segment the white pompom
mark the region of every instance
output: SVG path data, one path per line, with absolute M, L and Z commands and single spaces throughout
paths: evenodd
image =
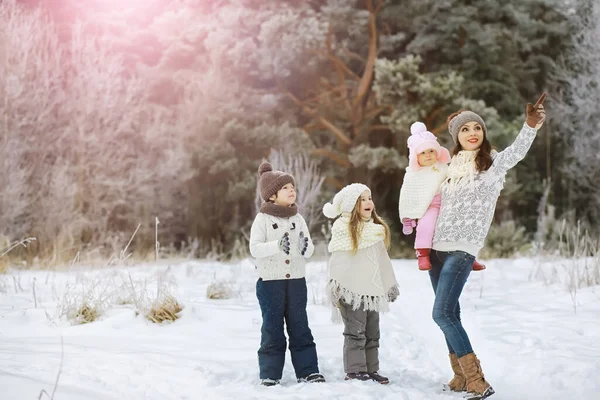
M 410 130 L 412 132 L 410 133 L 414 135 L 427 131 L 426 125 L 422 122 L 416 122 L 412 124 Z
M 323 207 L 323 213 L 326 217 L 331 219 L 336 218 L 339 214 L 333 204 L 328 202 Z

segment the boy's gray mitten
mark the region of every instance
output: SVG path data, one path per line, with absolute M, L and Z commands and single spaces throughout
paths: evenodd
M 280 250 L 281 250 L 287 255 L 289 255 L 290 251 L 290 245 L 289 236 L 288 232 L 286 232 L 279 241 L 278 245 Z
M 298 249 L 301 255 L 304 256 L 308 246 L 308 237 L 305 237 L 303 232 L 301 231 L 299 235 L 298 245 Z
M 399 287 L 396 285 L 395 285 L 389 289 L 388 294 L 388 298 L 390 302 L 393 302 L 398 298 L 399 294 Z

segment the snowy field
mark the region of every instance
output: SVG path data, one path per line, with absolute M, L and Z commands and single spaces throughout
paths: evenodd
M 329 382 L 322 384 L 296 384 L 288 353 L 281 387 L 267 388 L 258 385 L 257 349 L 259 345 L 261 317 L 254 291 L 256 276 L 251 263 L 223 264 L 207 262 L 184 262 L 167 265 L 145 265 L 98 270 L 75 267 L 68 272 L 12 271 L 0 277 L 0 399 L 5 400 L 37 399 L 42 388 L 51 395 L 59 368 L 61 372 L 54 400 L 109 399 L 127 400 L 134 399 L 395 399 L 457 399 L 460 395 L 443 393 L 439 388 L 451 377 L 446 348 L 440 331 L 430 318 L 433 296 L 427 273 L 417 271 L 416 261 L 397 260 L 394 266 L 401 289 L 400 297 L 381 321 L 381 372 L 392 380 L 386 387 L 372 382 L 344 382 L 342 359 L 342 325 L 332 324 L 324 293 L 326 266 L 322 261 L 307 265 L 309 296 L 308 315 L 318 351 L 320 367 Z M 586 287 L 573 294 L 566 287 L 567 271 L 559 262 L 542 266 L 530 259 L 487 261 L 488 271 L 472 274 L 462 297 L 463 319 L 487 378 L 496 390 L 495 400 L 600 398 L 600 290 Z M 127 298 L 127 285 L 145 285 L 150 295 L 156 286 L 158 271 L 162 271 L 161 281 L 167 280 L 184 309 L 176 323 L 156 325 L 137 315 Z M 98 321 L 83 325 L 71 325 L 65 316 L 66 311 L 82 292 L 107 299 L 105 312 Z M 206 296 L 207 285 L 216 281 L 227 281 L 236 295 L 227 300 L 209 300 Z

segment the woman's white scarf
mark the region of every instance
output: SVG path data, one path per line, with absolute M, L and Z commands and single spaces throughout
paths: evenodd
M 332 253 L 329 263 L 330 278 L 328 285 L 328 292 L 334 305 L 341 301 L 352 306 L 356 310 L 362 307 L 366 311 L 384 312 L 389 310 L 389 292 L 392 287 L 397 286 L 395 275 L 384 244 L 385 231 L 383 226 L 370 221 L 364 222 L 360 235 L 359 250 L 355 253 L 353 252 L 349 233 L 349 217 L 342 216 L 334 224 L 332 231 L 332 237 L 329 248 Z M 339 322 L 339 313 L 335 312 L 332 319 Z
M 479 149 L 472 151 L 462 150 L 452 158 L 451 162 L 448 168 L 447 175 L 448 179 L 445 184 L 446 189 L 453 191 L 459 186 L 467 184 L 473 189 L 475 188 L 474 179 L 477 172 L 476 163 L 475 159 L 479 151 Z

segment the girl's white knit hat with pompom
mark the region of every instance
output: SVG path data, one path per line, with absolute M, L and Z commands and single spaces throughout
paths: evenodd
M 354 183 L 344 187 L 334 196 L 333 201 L 325 204 L 323 208 L 323 214 L 328 218 L 335 218 L 343 213 L 351 213 L 353 210 L 358 199 L 364 191 L 371 191 L 366 185 L 358 183 Z

